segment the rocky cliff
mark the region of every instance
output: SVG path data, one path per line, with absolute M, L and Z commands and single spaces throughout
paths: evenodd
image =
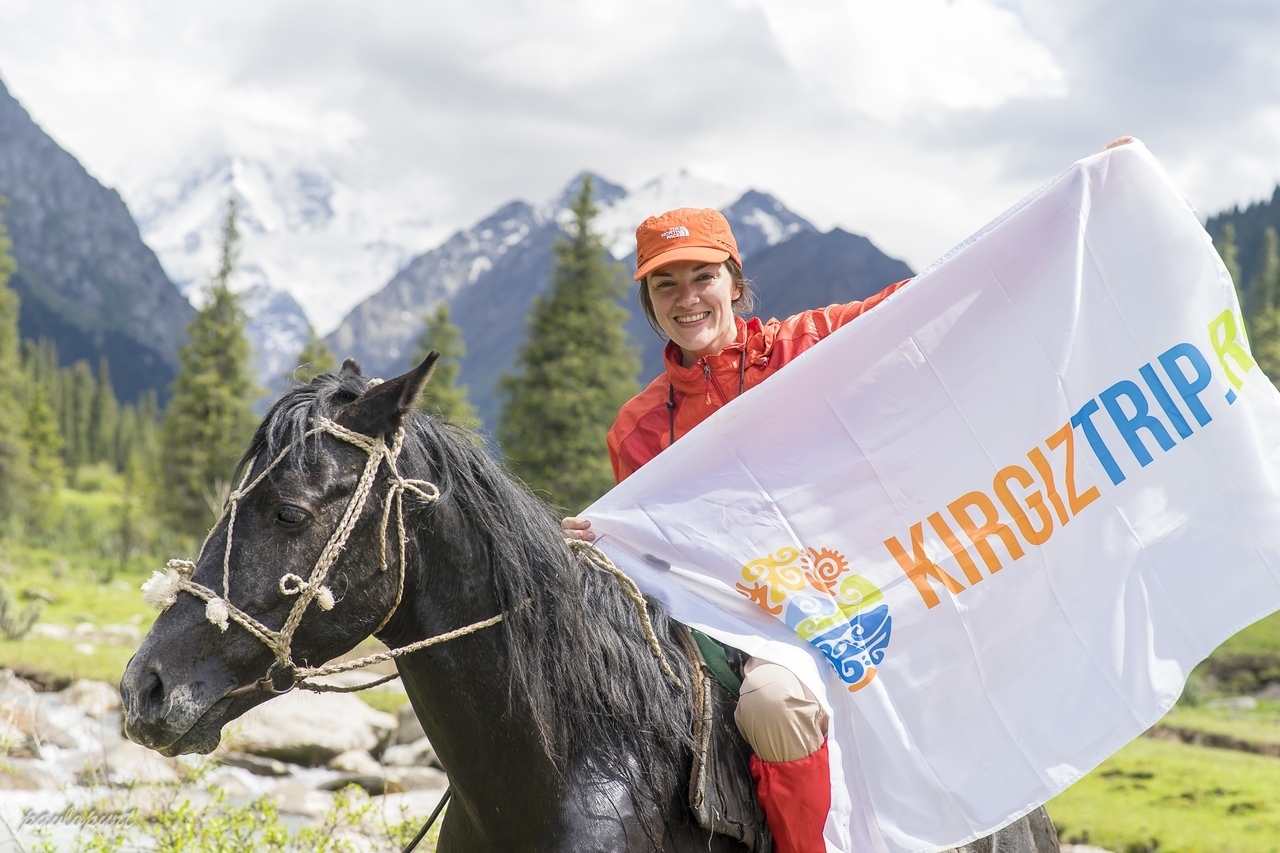
M 193 310 L 166 276 L 153 252 L 142 242 L 136 224 L 118 193 L 99 184 L 76 159 L 45 134 L 0 82 L 0 193 L 8 202 L 0 211 L 12 238 L 17 270 L 11 284 L 21 297 L 20 334 L 25 338 L 48 338 L 56 343 L 63 364 L 84 358 L 95 364 L 102 355 L 110 360 L 115 391 L 122 400 L 134 400 L 143 389 L 155 388 L 163 399 L 176 370 L 178 348 Z

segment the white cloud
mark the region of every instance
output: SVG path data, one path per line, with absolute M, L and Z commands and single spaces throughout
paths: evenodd
M 825 228 L 838 225 L 869 236 L 886 251 L 920 268 L 1068 163 L 1126 132 L 1142 137 L 1204 213 L 1269 195 L 1280 160 L 1280 4 L 1227 0 L 1210 5 L 1194 0 L 894 0 L 715 0 L 626 3 L 603 0 L 481 0 L 445 5 L 396 0 L 357 4 L 335 0 L 137 0 L 109 5 L 82 0 L 0 0 L 0 76 L 43 126 L 105 182 L 132 191 L 172 165 L 209 150 L 251 154 L 275 150 L 339 173 L 371 194 L 385 193 L 401 214 L 430 220 L 440 238 L 516 197 L 540 203 L 583 168 L 631 186 L 684 167 L 726 185 L 762 188 Z
M 1015 98 L 1056 97 L 1065 93 L 1065 75 L 1048 49 L 1028 33 L 1017 15 L 983 0 L 898 0 L 892 4 L 867 0 L 812 0 L 803 4 L 785 0 L 758 0 L 790 63 L 815 91 L 833 102 L 894 125 L 934 110 L 958 111 L 991 109 Z

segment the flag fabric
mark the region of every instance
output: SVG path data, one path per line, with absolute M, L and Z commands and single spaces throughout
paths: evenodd
M 1085 158 L 962 244 L 896 294 L 709 419 L 586 510 L 603 550 L 676 617 L 748 653 L 790 666 L 831 712 L 833 807 L 825 834 L 831 851 L 935 851 L 985 836 L 1050 799 L 1158 720 L 1175 702 L 1191 669 L 1227 636 L 1280 607 L 1280 396 L 1251 357 L 1233 284 L 1196 216 L 1146 149 L 1137 142 Z

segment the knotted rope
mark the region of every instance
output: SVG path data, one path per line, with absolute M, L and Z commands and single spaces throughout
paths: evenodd
M 380 631 L 392 619 L 402 600 L 405 581 L 406 551 L 403 498 L 406 491 L 429 503 L 439 499 L 439 488 L 429 481 L 406 478 L 397 471 L 405 434 L 403 427 L 397 430 L 389 447 L 382 436 L 371 437 L 352 431 L 329 419 L 321 418 L 316 426 L 304 433 L 301 439 L 287 446 L 250 481 L 255 460 L 251 460 L 244 478 L 231 494 L 217 523 L 227 520 L 221 593 L 192 581 L 196 563 L 186 560 L 169 560 L 164 572 L 156 572 L 143 586 L 144 602 L 162 611 L 173 605 L 179 592 L 187 592 L 206 602 L 206 618 L 225 632 L 233 620 L 271 649 L 278 666 L 291 673 L 296 685 L 314 689 L 335 690 L 331 686 L 300 684 L 303 679 L 364 667 L 498 623 L 501 615 L 436 638 L 339 665 L 300 667 L 292 659 L 291 642 L 309 605 L 314 601 L 324 611 L 332 610 L 336 600 L 326 582 L 329 570 L 342 552 L 371 495 L 381 465 L 386 462 L 390 478 L 381 524 L 380 571 L 388 570 L 386 539 L 394 506 L 400 543 L 398 565 L 399 576 L 394 603 L 372 633 Z M 298 444 L 322 432 L 361 448 L 369 455 L 352 497 L 307 578 L 288 572 L 278 581 L 281 594 L 298 597 L 280 630 L 273 630 L 228 601 L 230 564 L 238 506 L 287 456 Z
M 612 574 L 636 607 L 641 626 L 651 651 L 669 681 L 678 689 L 683 689 L 684 685 L 676 675 L 663 652 L 649 616 L 646 602 L 637 584 L 611 561 L 609 557 L 599 548 L 593 544 L 580 540 L 567 540 L 570 550 L 598 568 Z
M 225 632 L 233 620 L 270 649 L 276 661 L 261 680 L 232 691 L 232 695 L 256 689 L 274 690 L 269 672 L 277 666 L 291 674 L 292 685 L 317 692 L 353 692 L 393 680 L 394 674 L 360 686 L 346 687 L 309 683 L 307 679 L 365 668 L 496 625 L 504 619 L 503 613 L 437 636 L 347 662 L 300 668 L 292 659 L 292 639 L 308 607 L 314 600 L 323 611 L 333 610 L 336 598 L 325 584 L 328 572 L 343 550 L 368 501 L 381 465 L 385 460 L 391 481 L 384 502 L 380 530 L 380 571 L 388 570 L 386 538 L 394 505 L 399 543 L 398 565 L 399 575 L 394 602 L 372 634 L 386 626 L 401 605 L 406 578 L 406 550 L 408 537 L 404 522 L 403 495 L 408 492 L 429 503 L 440 498 L 439 488 L 429 481 L 402 477 L 397 467 L 405 436 L 404 427 L 398 428 L 389 447 L 382 436 L 371 437 L 348 429 L 327 418 L 319 418 L 318 425 L 304 433 L 301 439 L 288 445 L 250 482 L 255 459 L 251 459 L 241 483 L 231 494 L 209 537 L 225 517 L 227 524 L 221 594 L 192 580 L 196 565 L 190 560 L 172 559 L 141 586 L 145 603 L 162 612 L 174 604 L 180 591 L 188 593 L 206 602 L 205 618 Z M 228 601 L 231 553 L 236 516 L 240 502 L 285 459 L 298 444 L 321 432 L 362 448 L 369 456 L 346 510 L 307 579 L 288 572 L 279 581 L 280 594 L 298 597 L 280 631 L 273 630 Z M 571 539 L 569 549 L 593 565 L 614 575 L 635 606 L 650 649 L 669 681 L 680 690 L 683 686 L 663 653 L 638 586 L 595 545 Z

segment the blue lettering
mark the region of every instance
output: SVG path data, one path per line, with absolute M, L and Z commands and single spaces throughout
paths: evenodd
M 1177 392 L 1201 427 L 1206 425 L 1213 419 L 1197 395 L 1210 384 L 1212 374 L 1209 364 L 1201 352 L 1193 345 L 1185 342 L 1176 345 L 1160 355 L 1158 359 Z M 1178 364 L 1180 358 L 1186 359 L 1194 370 L 1194 378 L 1187 376 Z
M 1130 380 L 1121 380 L 1102 392 L 1099 397 L 1116 427 L 1140 465 L 1144 467 L 1153 462 L 1152 457 L 1138 434 L 1139 429 L 1146 429 L 1165 452 L 1172 449 L 1176 442 L 1157 418 L 1149 414 L 1149 404 L 1140 387 Z M 1122 396 L 1128 399 L 1135 412 L 1127 416 L 1119 401 Z
M 1180 436 L 1185 439 L 1191 436 L 1192 430 L 1173 400 L 1167 389 L 1160 380 L 1151 364 L 1147 363 L 1138 370 L 1166 415 Z
M 1117 485 L 1124 481 L 1125 477 L 1090 418 L 1099 410 L 1097 399 L 1090 399 L 1071 419 L 1072 426 L 1081 429 L 1091 448 L 1106 472 L 1112 483 Z

